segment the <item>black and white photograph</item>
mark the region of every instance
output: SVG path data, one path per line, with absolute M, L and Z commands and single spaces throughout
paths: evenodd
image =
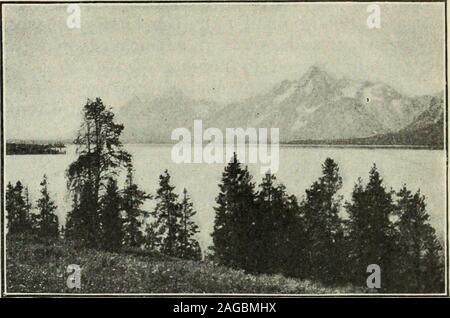
M 1 297 L 56 296 L 234 296 L 343 297 L 418 296 L 448 297 L 447 36 L 446 2 L 132 2 L 1 2 L 2 205 L 1 226 L 2 247 Z

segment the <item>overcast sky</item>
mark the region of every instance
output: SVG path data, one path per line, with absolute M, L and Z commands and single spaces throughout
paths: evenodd
M 71 29 L 66 26 L 67 5 L 4 5 L 4 56 L 5 138 L 28 139 L 66 137 L 78 127 L 80 110 L 87 97 L 101 96 L 106 103 L 117 109 L 135 96 L 146 97 L 162 94 L 176 87 L 189 96 L 227 102 L 236 100 L 263 92 L 282 80 L 299 78 L 312 64 L 320 65 L 334 76 L 385 82 L 408 96 L 433 93 L 444 90 L 444 3 L 400 4 L 381 4 L 381 29 L 369 29 L 366 24 L 368 4 L 342 3 L 338 4 L 280 4 L 90 5 L 81 5 L 81 29 Z

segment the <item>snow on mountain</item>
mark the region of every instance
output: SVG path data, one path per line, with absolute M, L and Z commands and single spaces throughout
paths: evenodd
M 121 111 L 119 116 L 126 128 L 124 133 L 127 141 L 142 142 L 170 142 L 170 135 L 173 128 L 184 127 L 191 129 L 194 119 L 203 119 L 205 128 L 216 127 L 222 129 L 229 127 L 253 127 L 280 128 L 280 141 L 315 139 L 336 139 L 366 137 L 374 135 L 399 131 L 413 122 L 430 104 L 431 96 L 413 97 L 404 96 L 393 88 L 382 83 L 362 82 L 349 79 L 336 79 L 317 66 L 313 66 L 296 81 L 283 81 L 264 94 L 257 95 L 228 105 L 223 105 L 209 101 L 199 101 L 191 99 L 176 91 L 156 99 L 142 101 L 138 99 L 131 100 Z

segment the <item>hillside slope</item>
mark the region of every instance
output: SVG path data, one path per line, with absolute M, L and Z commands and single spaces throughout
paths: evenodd
M 70 292 L 91 293 L 260 293 L 283 294 L 325 293 L 341 293 L 364 292 L 355 288 L 348 287 L 336 288 L 327 288 L 309 281 L 284 277 L 280 275 L 252 275 L 239 271 L 216 265 L 207 261 L 196 262 L 167 257 L 156 253 L 137 252 L 125 254 L 109 253 L 85 249 L 79 250 L 61 241 L 53 242 L 49 245 L 15 237 L 7 240 L 7 291 L 17 293 L 66 293 Z M 67 274 L 66 269 L 69 264 L 78 264 L 82 269 L 80 290 L 71 290 L 66 287 Z
M 415 118 L 413 122 L 404 128 L 396 132 L 381 134 L 363 138 L 343 139 L 308 140 L 298 140 L 291 142 L 295 144 L 317 144 L 336 145 L 387 146 L 401 146 L 424 147 L 436 149 L 443 149 L 444 145 L 444 100 L 441 94 L 432 97 L 427 108 Z

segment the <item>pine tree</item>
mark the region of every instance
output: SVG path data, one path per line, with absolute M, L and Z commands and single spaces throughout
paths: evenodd
M 161 251 L 167 255 L 176 256 L 180 247 L 179 240 L 179 236 L 181 232 L 181 227 L 180 223 L 181 215 L 181 210 L 178 201 L 178 196 L 174 191 L 175 187 L 170 184 L 170 175 L 166 169 L 163 174 L 159 176 L 159 187 L 155 198 L 157 202 L 154 210 L 152 213 L 158 228 L 157 232 L 159 235 L 159 239 L 161 242 Z
M 339 169 L 337 164 L 332 159 L 327 158 L 322 166 L 322 171 L 323 175 L 307 190 L 305 200 L 301 204 L 304 215 L 306 242 L 306 256 L 305 263 L 307 273 L 313 278 L 326 283 L 338 283 L 342 278 L 343 274 L 343 268 L 341 267 L 343 254 L 343 239 L 344 233 L 342 221 L 339 215 L 341 197 L 336 195 L 342 186 L 342 179 L 339 174 Z
M 18 180 L 14 188 L 11 183 L 8 183 L 6 191 L 6 202 L 5 206 L 7 214 L 8 226 L 8 235 L 19 234 L 30 234 L 32 230 L 32 224 L 30 212 L 31 205 L 26 202 L 26 198 L 23 193 L 24 189 L 22 183 Z
M 17 226 L 18 212 L 18 207 L 16 206 L 15 191 L 14 186 L 10 183 L 12 182 L 8 182 L 6 189 L 5 198 L 5 208 L 7 215 L 7 222 L 8 234 L 14 234 L 19 231 L 18 230 Z
M 259 186 L 260 190 L 256 195 L 255 202 L 257 208 L 250 210 L 251 214 L 248 221 L 249 237 L 253 242 L 253 249 L 254 253 L 250 259 L 255 263 L 250 266 L 251 271 L 262 273 L 271 273 L 275 272 L 276 263 L 279 259 L 276 254 L 280 251 L 277 250 L 279 230 L 278 221 L 280 219 L 276 210 L 275 195 L 276 190 L 274 183 L 276 179 L 274 175 L 267 173 Z
M 162 239 L 162 237 L 164 234 L 163 228 L 159 227 L 157 223 L 152 221 L 148 221 L 147 223 L 146 221 L 145 238 L 145 248 L 152 251 L 155 251 L 159 249 L 161 245 Z
M 40 215 L 32 212 L 33 210 L 33 206 L 28 187 L 26 185 L 23 189 L 25 206 L 25 210 L 27 214 L 29 219 L 29 223 L 28 228 L 30 228 L 29 232 L 28 233 L 33 235 L 34 236 L 40 236 L 39 229 L 40 228 L 39 221 Z
M 196 212 L 193 208 L 193 205 L 187 193 L 187 189 L 183 189 L 183 199 L 180 205 L 181 218 L 180 220 L 181 226 L 179 236 L 179 251 L 178 256 L 185 259 L 200 260 L 201 258 L 201 253 L 200 246 L 198 242 L 194 237 L 199 231 L 198 227 L 192 219 L 195 216 Z
M 250 257 L 251 253 L 252 243 L 249 238 L 249 230 L 248 226 L 250 217 L 254 213 L 255 205 L 255 199 L 254 184 L 251 180 L 252 178 L 246 167 L 243 169 L 235 153 L 233 157 L 226 167 L 222 175 L 222 180 L 219 186 L 220 192 L 216 199 L 217 206 L 214 209 L 216 213 L 213 234 L 212 232 L 213 244 L 212 250 L 216 259 L 222 264 L 231 267 L 242 268 L 246 269 L 251 267 L 254 262 Z
M 66 238 L 74 242 L 77 246 L 86 247 L 92 247 L 96 248 L 101 246 L 100 225 L 100 216 L 97 209 L 97 205 L 95 201 L 95 197 L 93 195 L 93 187 L 90 182 L 85 182 L 79 189 L 80 193 L 75 192 L 73 198 L 72 210 L 68 212 L 66 226 Z
M 396 234 L 390 219 L 393 214 L 394 208 L 392 196 L 392 192 L 385 189 L 383 182 L 375 164 L 370 171 L 368 184 L 364 187 L 360 181 L 356 184 L 352 194 L 352 202 L 346 206 L 349 217 L 347 224 L 348 228 L 349 261 L 347 264 L 347 269 L 351 282 L 358 286 L 364 286 L 366 283 L 367 275 L 366 271 L 368 265 L 375 264 L 379 266 L 382 272 L 381 291 L 389 291 L 395 279 L 393 265 Z
M 28 223 L 29 223 L 27 227 L 31 230 L 28 230 L 32 233 L 36 232 L 37 225 L 36 222 L 36 216 L 33 212 L 32 214 L 33 205 L 31 201 L 29 190 L 27 186 L 26 185 L 23 189 L 24 196 L 24 201 L 25 205 L 24 208 L 28 217 Z
M 37 217 L 38 235 L 44 238 L 59 238 L 59 224 L 57 215 L 55 213 L 57 207 L 54 202 L 50 197 L 48 190 L 48 182 L 45 174 L 41 183 L 41 196 L 37 202 L 37 206 L 39 213 Z
M 76 236 L 80 237 L 81 241 L 93 247 L 97 247 L 101 245 L 100 203 L 101 191 L 108 179 L 118 173 L 118 169 L 126 167 L 131 160 L 131 156 L 124 150 L 120 140 L 120 136 L 124 127 L 114 122 L 114 113 L 105 106 L 99 97 L 93 101 L 89 99 L 83 109 L 83 121 L 78 133 L 78 136 L 74 142 L 77 146 L 77 159 L 69 167 L 66 172 L 68 188 L 77 198 L 76 213 L 71 213 L 71 218 L 81 218 L 81 220 L 72 220 L 79 225 L 68 232 L 80 231 Z
M 141 247 L 145 242 L 143 231 L 144 221 L 148 215 L 148 212 L 142 209 L 142 206 L 146 200 L 152 198 L 143 191 L 139 189 L 138 185 L 133 180 L 133 168 L 131 164 L 129 164 L 125 187 L 123 191 L 123 209 L 125 213 L 125 218 L 123 227 L 124 241 L 125 245 L 132 248 Z
M 116 179 L 110 178 L 106 187 L 106 192 L 101 201 L 102 244 L 103 248 L 108 251 L 118 251 L 121 247 L 123 240 L 123 222 L 121 212 L 122 199 L 119 193 Z
M 276 177 L 268 171 L 259 186 L 260 190 L 256 196 L 256 207 L 253 212 L 247 220 L 247 227 L 249 231 L 249 237 L 252 248 L 250 251 L 250 259 L 254 260 L 252 271 L 267 273 L 286 273 L 292 275 L 298 274 L 299 271 L 297 267 L 301 265 L 296 262 L 301 258 L 302 251 L 297 241 L 299 233 L 299 208 L 295 196 L 290 196 L 286 194 L 286 190 L 283 184 L 275 185 Z
M 76 229 L 79 228 L 79 223 L 81 223 L 82 219 L 82 217 L 78 215 L 79 211 L 78 195 L 74 194 L 72 198 L 72 208 L 67 213 L 66 220 L 66 224 L 64 232 L 64 239 L 72 241 L 76 241 L 79 233 Z
M 435 232 L 434 228 L 429 228 L 428 236 L 425 240 L 425 248 L 426 252 L 423 258 L 423 267 L 426 274 L 424 278 L 423 291 L 425 293 L 441 293 L 445 292 L 445 271 L 444 254 L 443 250 L 442 245 L 437 238 Z
M 442 249 L 435 235 L 435 231 L 428 222 L 429 216 L 426 211 L 425 197 L 421 195 L 419 190 L 414 195 L 405 186 L 397 193 L 398 199 L 396 209 L 398 219 L 395 224 L 398 231 L 396 266 L 396 275 L 395 288 L 397 292 L 410 293 L 444 292 L 444 272 L 443 263 L 440 256 Z

